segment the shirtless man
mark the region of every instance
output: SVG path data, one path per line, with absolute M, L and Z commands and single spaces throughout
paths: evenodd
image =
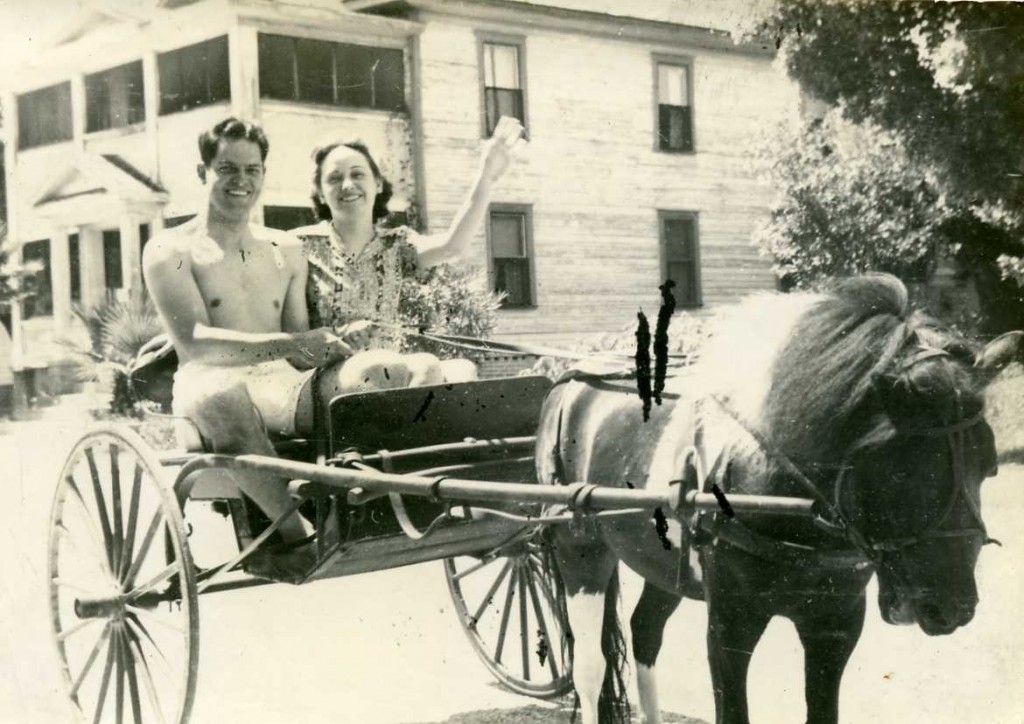
M 370 324 L 357 322 L 337 333 L 327 329 L 310 330 L 304 294 L 308 267 L 299 241 L 287 233 L 248 223 L 263 183 L 268 142 L 261 128 L 230 117 L 199 137 L 199 178 L 208 192 L 207 210 L 188 223 L 157 235 L 145 248 L 143 267 L 146 282 L 180 359 L 173 390 L 175 412 L 193 420 L 215 452 L 275 455 L 265 431 L 285 433 L 308 432 L 312 426 L 313 392 L 329 396 L 342 390 L 341 364 L 357 350 L 368 346 L 375 331 Z M 255 472 L 235 473 L 240 487 L 273 521 L 293 507 L 284 480 Z M 299 514 L 290 513 L 278 528 L 287 544 L 310 540 L 313 530 Z M 310 381 L 316 367 L 324 367 L 320 391 L 313 391 Z M 311 545 L 298 552 L 312 556 Z

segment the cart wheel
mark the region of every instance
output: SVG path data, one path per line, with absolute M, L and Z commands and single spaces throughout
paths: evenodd
M 486 557 L 467 557 L 449 558 L 444 561 L 448 586 L 464 629 L 478 655 L 486 666 L 505 687 L 516 693 L 543 698 L 557 697 L 572 690 L 564 588 L 547 536 L 539 530 L 529 538 Z
M 52 624 L 63 676 L 73 703 L 85 720 L 183 723 L 187 721 L 194 700 L 198 658 L 198 605 L 195 576 L 180 508 L 171 489 L 164 482 L 162 466 L 138 434 L 111 424 L 88 431 L 71 451 L 60 474 L 50 521 L 48 573 Z

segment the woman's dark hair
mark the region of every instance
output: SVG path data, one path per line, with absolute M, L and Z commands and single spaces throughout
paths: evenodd
M 217 153 L 219 144 L 222 139 L 237 140 L 246 140 L 257 144 L 260 150 L 261 160 L 265 162 L 269 148 L 269 142 L 262 129 L 256 124 L 233 117 L 230 117 L 218 123 L 211 129 L 200 134 L 198 139 L 198 143 L 201 159 L 204 165 L 208 167 L 213 160 Z
M 322 182 L 322 163 L 332 151 L 341 146 L 355 150 L 365 157 L 375 178 L 381 182 L 382 189 L 375 197 L 372 213 L 372 218 L 375 223 L 389 214 L 388 205 L 393 193 L 392 184 L 382 176 L 380 169 L 370 153 L 368 147 L 360 141 L 338 142 L 315 149 L 313 156 L 315 166 L 313 178 L 313 191 L 311 195 L 313 209 L 317 218 L 321 220 L 332 220 L 330 208 L 320 197 Z

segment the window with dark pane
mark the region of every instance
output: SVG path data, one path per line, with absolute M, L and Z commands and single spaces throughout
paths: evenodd
M 690 66 L 685 64 L 657 63 L 658 122 L 658 148 L 667 151 L 692 151 L 694 147 L 693 141 L 690 84 Z
M 528 233 L 528 217 L 526 213 L 513 211 L 491 211 L 489 221 L 491 264 L 494 291 L 506 293 L 502 307 L 508 308 L 532 306 L 534 302 L 532 288 L 530 251 Z
M 123 275 L 121 251 L 121 238 L 119 230 L 103 230 L 102 239 L 105 280 L 105 287 L 111 290 L 123 288 Z
M 404 55 L 402 50 L 273 35 L 261 33 L 258 37 L 260 97 L 348 107 L 401 111 L 405 109 L 405 80 Z
M 520 61 L 520 47 L 514 44 L 486 42 L 482 46 L 483 56 L 485 135 L 490 136 L 501 116 L 515 117 L 525 124 L 525 120 Z
M 48 239 L 25 243 L 22 248 L 22 260 L 25 265 L 36 264 L 40 269 L 33 279 L 34 293 L 23 302 L 23 314 L 25 319 L 42 316 L 49 316 L 53 314 L 52 284 L 51 279 L 52 268 L 51 264 L 50 243 Z
M 165 115 L 216 103 L 230 99 L 230 84 L 228 50 L 228 40 L 225 35 L 204 42 L 160 54 L 157 59 L 160 88 L 160 114 Z
M 294 38 L 260 33 L 258 37 L 258 58 L 259 68 L 258 75 L 261 97 L 294 101 L 297 97 L 297 77 Z
M 76 233 L 69 235 L 69 255 L 70 277 L 71 298 L 73 302 L 81 302 L 81 256 L 79 235 Z
M 696 220 L 693 216 L 679 215 L 664 215 L 662 219 L 663 269 L 664 277 L 675 282 L 674 294 L 678 305 L 682 307 L 695 307 L 700 305 L 699 271 Z
M 317 223 L 317 220 L 311 208 L 299 206 L 264 206 L 264 226 L 285 231 Z
M 333 43 L 307 39 L 295 39 L 298 86 L 298 100 L 307 102 L 331 105 L 335 102 L 334 60 Z
M 70 81 L 17 96 L 18 130 L 18 147 L 22 150 L 69 140 L 72 138 L 72 118 Z
M 145 121 L 145 109 L 142 61 L 136 61 L 98 73 L 87 75 L 84 80 L 86 101 L 86 131 L 90 132 L 127 126 Z

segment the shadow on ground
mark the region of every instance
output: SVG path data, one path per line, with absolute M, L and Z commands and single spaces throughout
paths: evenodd
M 430 724 L 569 724 L 573 721 L 571 705 L 554 708 L 534 704 L 514 709 L 491 709 L 457 714 L 441 722 L 433 722 Z M 663 711 L 663 723 L 668 724 L 708 724 L 703 720 Z M 637 721 L 635 710 L 633 720 Z

